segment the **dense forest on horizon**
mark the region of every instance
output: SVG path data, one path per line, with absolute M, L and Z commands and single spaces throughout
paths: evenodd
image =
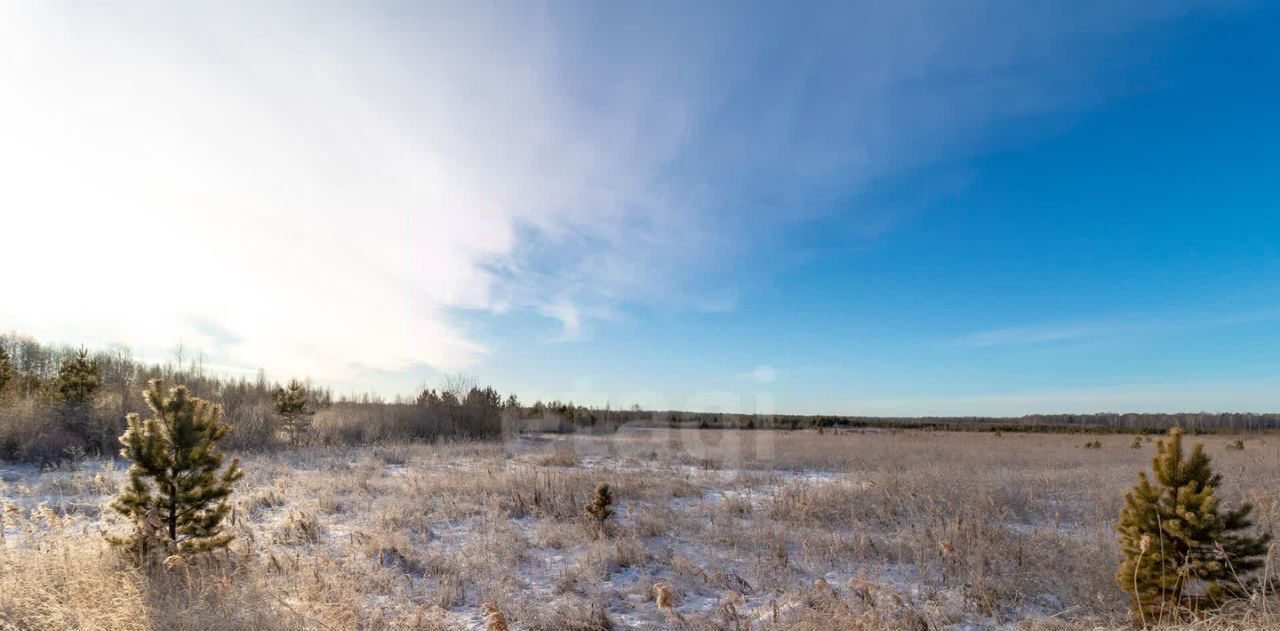
M 794 429 L 835 428 L 925 429 L 947 431 L 994 431 L 1124 433 L 1162 433 L 1173 427 L 1179 427 L 1194 433 L 1208 433 L 1280 429 L 1280 413 L 1193 412 L 1177 413 L 1123 413 L 1103 412 L 1088 414 L 1032 414 L 1010 417 L 984 416 L 946 416 L 886 417 L 854 415 L 734 414 L 707 412 L 594 409 L 556 401 L 548 404 L 536 403 L 533 407 L 522 409 L 526 418 L 548 418 L 561 424 L 560 430 L 569 431 L 597 427 L 613 430 L 622 425 L 656 427 L 698 427 L 706 429 Z M 546 426 L 554 429 L 554 422 Z
M 305 392 L 306 436 L 287 436 L 282 429 L 288 425 L 276 405 L 277 394 L 286 387 L 259 371 L 254 378 L 219 376 L 206 371 L 199 360 L 191 361 L 176 351 L 174 361 L 161 364 L 142 362 L 120 347 L 95 351 L 43 344 L 25 335 L 0 334 L 0 459 L 51 461 L 116 452 L 127 413 L 148 414 L 141 394 L 149 379 L 162 379 L 167 386 L 185 385 L 195 395 L 220 404 L 231 430 L 226 445 L 240 450 L 290 445 L 325 445 L 468 438 L 494 438 L 504 431 L 613 432 L 622 427 L 732 429 L 928 429 L 932 430 L 1124 433 L 1157 433 L 1176 426 L 1193 432 L 1250 431 L 1280 428 L 1280 413 L 1141 413 L 1037 414 L 1014 417 L 888 417 L 824 415 L 765 415 L 631 409 L 592 408 L 558 401 L 521 406 L 515 394 L 502 398 L 494 388 L 478 386 L 472 378 L 450 377 L 439 390 L 425 387 L 413 398 L 397 397 L 389 401 L 372 394 L 335 395 L 330 389 L 301 384 Z

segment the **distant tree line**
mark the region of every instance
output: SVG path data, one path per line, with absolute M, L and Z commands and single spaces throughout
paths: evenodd
M 517 404 L 513 396 L 504 401 L 493 388 L 481 388 L 466 379 L 450 379 L 440 391 L 425 389 L 416 399 L 387 401 L 371 394 L 336 396 L 328 389 L 293 380 L 285 384 L 269 381 L 261 370 L 253 376 L 231 377 L 209 373 L 199 358 L 192 359 L 179 349 L 173 361 L 160 364 L 141 362 L 123 347 L 97 351 L 42 344 L 32 338 L 15 334 L 0 335 L 0 459 L 51 462 L 118 453 L 127 415 L 148 412 L 144 392 L 150 379 L 162 379 L 165 383 L 184 386 L 192 395 L 222 406 L 224 420 L 231 428 L 223 443 L 230 449 L 245 449 L 386 441 L 433 440 L 450 437 L 486 438 L 502 433 L 504 411 Z
M 1280 413 L 1139 413 L 1037 414 L 1014 417 L 893 417 L 814 415 L 765 415 L 670 411 L 648 411 L 635 407 L 626 410 L 594 409 L 556 401 L 544 404 L 540 401 L 522 411 L 523 426 L 562 431 L 613 431 L 623 425 L 637 426 L 718 429 L 920 429 L 944 431 L 996 431 L 1160 434 L 1175 426 L 1194 434 L 1280 429 Z

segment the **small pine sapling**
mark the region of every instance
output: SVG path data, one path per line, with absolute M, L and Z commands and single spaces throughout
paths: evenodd
M 93 433 L 91 426 L 92 416 L 92 407 L 95 394 L 101 389 L 103 383 L 99 364 L 97 360 L 90 357 L 87 350 L 82 347 L 70 358 L 63 361 L 60 365 L 54 386 L 56 399 L 61 402 L 62 407 L 61 412 L 63 425 L 68 432 L 79 440 L 88 441 Z
M 597 486 L 592 502 L 586 506 L 586 513 L 590 521 L 596 528 L 598 533 L 605 533 L 607 521 L 614 513 L 612 506 L 613 499 L 610 487 L 607 483 L 601 483 Z
M 221 422 L 222 407 L 191 395 L 183 385 L 163 393 L 161 380 L 153 379 L 143 396 L 155 417 L 142 421 L 136 413 L 127 416 L 128 428 L 120 438 L 122 445 L 121 456 L 131 461 L 129 485 L 122 490 L 112 507 L 135 523 L 135 534 L 126 537 L 112 536 L 111 541 L 144 558 L 155 546 L 170 554 L 206 551 L 224 547 L 234 538 L 223 531 L 222 521 L 231 509 L 227 499 L 242 474 L 238 459 L 223 468 L 223 457 L 216 446 L 229 430 L 229 426 Z
M 290 445 L 295 447 L 301 444 L 306 434 L 310 429 L 312 417 L 314 413 L 308 406 L 309 398 L 305 385 L 297 380 L 291 380 L 286 388 L 278 388 L 274 394 L 275 410 L 282 420 L 282 428 L 286 433 Z
M 1242 581 L 1262 564 L 1271 535 L 1251 536 L 1245 532 L 1252 526 L 1248 516 L 1253 507 L 1246 502 L 1234 510 L 1220 512 L 1217 491 L 1222 477 L 1213 472 L 1202 444 L 1196 444 L 1189 457 L 1184 454 L 1180 429 L 1170 430 L 1168 441 L 1157 441 L 1157 454 L 1152 463 L 1154 482 L 1142 471 L 1137 485 L 1127 493 L 1117 528 L 1124 556 L 1116 576 L 1119 586 L 1130 595 L 1131 607 L 1144 625 L 1154 617 L 1175 617 L 1184 612 L 1219 606 L 1228 598 L 1242 595 Z
M 15 373 L 12 360 L 4 347 L 0 345 L 0 393 L 2 395 L 8 383 L 14 379 Z

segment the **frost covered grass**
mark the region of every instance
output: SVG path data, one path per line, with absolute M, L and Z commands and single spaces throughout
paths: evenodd
M 1132 450 L 1132 436 L 1103 436 L 1101 449 L 1084 449 L 1076 436 L 869 431 L 837 433 L 658 429 L 599 436 L 528 436 L 500 442 L 317 449 L 241 455 L 247 475 L 237 486 L 232 549 L 167 567 L 129 567 L 103 541 L 101 531 L 125 528 L 106 506 L 125 476 L 119 463 L 88 461 L 76 471 L 40 472 L 28 467 L 0 466 L 0 498 L 8 503 L 0 561 L 0 629 L 486 629 L 499 619 L 512 630 L 669 629 L 800 630 L 988 628 L 1064 629 L 1127 626 L 1125 597 L 1113 581 L 1119 553 L 1113 529 L 1125 490 L 1152 456 L 1151 442 Z M 1226 501 L 1252 500 L 1260 528 L 1275 530 L 1280 517 L 1280 437 L 1246 436 L 1243 449 L 1224 449 L 1235 437 L 1201 437 L 1224 477 Z M 1196 628 L 1274 628 L 1277 601 L 1268 593 Z M 603 534 L 586 519 L 585 509 L 600 482 L 611 486 L 615 512 Z

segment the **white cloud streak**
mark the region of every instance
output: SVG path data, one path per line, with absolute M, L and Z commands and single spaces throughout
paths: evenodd
M 180 338 L 228 363 L 329 379 L 351 379 L 365 371 L 465 368 L 487 352 L 467 325 L 466 311 L 526 309 L 563 322 L 563 339 L 581 336 L 584 321 L 612 317 L 631 300 L 722 310 L 734 297 L 715 281 L 770 234 L 768 226 L 814 215 L 873 177 L 964 149 L 991 120 L 1084 105 L 1098 93 L 1075 89 L 1098 76 L 1062 54 L 1086 39 L 1119 36 L 1150 17 L 1109 9 L 1100 13 L 1016 9 L 1022 29 L 991 31 L 1011 16 L 895 3 L 797 17 L 782 9 L 750 17 L 706 7 L 695 14 L 629 9 L 627 14 L 600 15 L 592 5 L 419 5 L 130 3 L 122 6 L 18 2 L 0 5 L 0 206 L 6 231 L 0 262 L 7 273 L 0 325 L 51 340 L 166 348 Z
M 1238 326 L 1251 323 L 1273 321 L 1280 317 L 1280 310 L 1268 308 L 1254 310 L 1204 314 L 1164 311 L 1158 319 L 1145 314 L 1112 314 L 1106 318 L 1092 321 L 1040 323 L 976 331 L 950 340 L 953 345 L 977 348 L 1087 342 L 1120 338 L 1131 339 L 1142 337 L 1177 335 L 1191 331 Z
M 770 384 L 777 380 L 778 376 L 778 371 L 770 365 L 759 365 L 751 371 L 737 376 L 740 378 L 752 380 L 761 384 Z
M 981 331 L 963 336 L 953 341 L 956 345 L 972 347 L 985 347 L 1066 342 L 1099 337 L 1114 332 L 1116 327 L 1091 324 L 1046 324 L 1004 328 Z

